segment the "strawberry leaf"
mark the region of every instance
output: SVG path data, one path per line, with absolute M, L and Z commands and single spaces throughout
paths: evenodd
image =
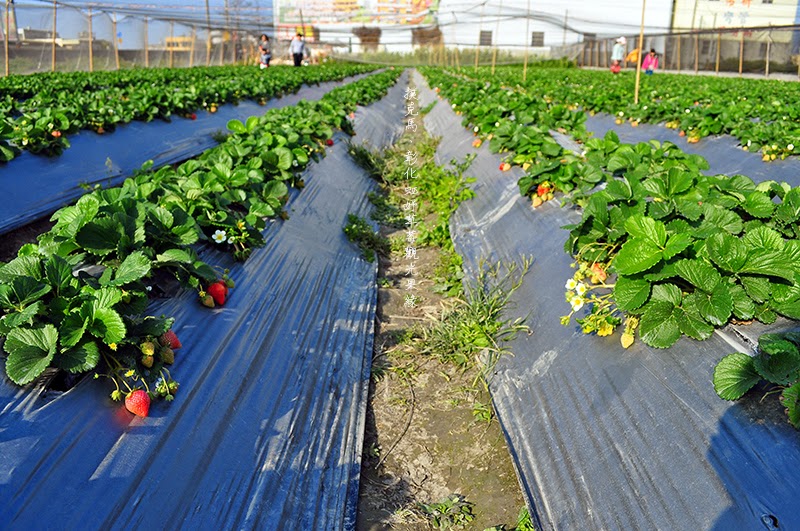
M 790 422 L 796 429 L 800 429 L 800 382 L 799 382 L 783 390 L 780 399 L 786 410 Z
M 647 280 L 639 279 L 632 279 L 628 277 L 620 276 L 615 283 L 614 292 L 614 298 L 618 307 L 625 311 L 635 310 L 643 305 L 647 300 L 650 295 L 651 285 Z
M 69 371 L 67 372 L 76 373 L 85 372 L 93 369 L 99 361 L 100 357 L 100 353 L 97 344 L 93 341 L 87 341 L 56 355 L 53 360 L 54 366 Z
M 736 400 L 740 398 L 762 379 L 754 367 L 753 358 L 743 353 L 734 353 L 724 357 L 717 365 L 714 370 L 713 381 L 715 390 L 720 397 L 725 400 Z
M 681 332 L 674 311 L 674 305 L 668 302 L 660 301 L 652 301 L 645 306 L 639 327 L 640 335 L 643 341 L 650 346 L 657 348 L 667 348 L 672 346 L 681 336 Z
M 150 260 L 140 251 L 136 251 L 126 257 L 117 270 L 114 280 L 110 282 L 110 285 L 117 286 L 125 285 L 138 280 L 142 278 L 150 272 L 151 266 Z
M 24 329 L 18 328 L 10 331 L 4 343 L 4 348 L 9 355 L 6 361 L 6 372 L 10 379 L 20 385 L 29 383 L 39 376 L 49 365 L 53 358 L 57 347 L 58 333 L 53 325 L 48 324 L 41 328 L 33 329 Z
M 631 239 L 624 244 L 614 259 L 613 266 L 620 275 L 632 275 L 647 270 L 662 260 L 662 251 L 654 244 L 650 240 Z
M 679 276 L 700 290 L 712 290 L 721 282 L 721 276 L 715 268 L 706 262 L 698 259 L 687 259 L 679 261 L 675 265 L 675 270 Z
M 666 229 L 663 223 L 642 215 L 636 215 L 629 218 L 625 221 L 625 227 L 628 233 L 635 239 L 644 240 L 650 243 L 655 247 L 659 248 L 663 248 L 666 242 Z

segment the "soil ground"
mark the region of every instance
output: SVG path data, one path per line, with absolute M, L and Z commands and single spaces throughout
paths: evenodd
M 419 340 L 409 340 L 413 328 L 430 324 L 440 313 L 443 297 L 433 291 L 433 272 L 439 260 L 439 250 L 431 248 L 418 248 L 415 263 L 416 296 L 422 298 L 413 308 L 405 305 L 408 260 L 399 255 L 381 259 L 375 348 L 363 454 L 357 529 L 371 531 L 388 529 L 411 530 L 435 528 L 422 505 L 440 502 L 455 494 L 472 503 L 473 520 L 462 528 L 479 530 L 504 525 L 501 529 L 513 529 L 524 503 L 520 488 L 500 426 L 493 414 L 490 397 L 475 366 L 465 370 L 419 352 Z M 384 229 L 381 233 L 390 237 L 403 231 L 388 232 Z M 440 526 L 444 529 L 462 527 Z

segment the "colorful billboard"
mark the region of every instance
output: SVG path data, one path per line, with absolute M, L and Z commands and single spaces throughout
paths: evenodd
M 435 24 L 440 0 L 274 0 L 275 26 L 297 25 L 308 26 L 343 25 L 424 25 Z

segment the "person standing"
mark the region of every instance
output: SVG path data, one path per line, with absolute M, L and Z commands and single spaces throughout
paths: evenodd
M 263 69 L 270 67 L 271 53 L 270 39 L 266 34 L 262 34 L 259 43 L 258 47 L 260 59 L 260 68 Z
M 294 62 L 294 66 L 298 67 L 302 65 L 305 49 L 305 43 L 303 39 L 303 32 L 297 32 L 297 35 L 291 40 L 290 45 L 290 54 L 292 55 Z
M 658 68 L 659 62 L 655 49 L 651 48 L 650 53 L 646 55 L 642 63 L 642 67 L 647 75 L 652 75 L 654 71 Z
M 616 41 L 612 49 L 611 62 L 611 69 L 612 73 L 619 73 L 621 68 L 621 63 L 625 56 L 626 39 L 623 35 L 616 40 Z

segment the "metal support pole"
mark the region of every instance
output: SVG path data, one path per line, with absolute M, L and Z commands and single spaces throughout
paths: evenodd
M 524 57 L 523 78 L 523 82 L 526 82 L 528 64 L 529 48 L 529 44 L 530 44 L 527 40 L 530 33 L 529 29 L 530 17 L 530 0 L 528 0 L 527 4 L 526 19 L 525 48 Z
M 51 55 L 51 71 L 55 73 L 56 67 L 56 41 L 57 13 L 57 2 L 54 0 L 53 3 L 53 19 L 52 32 Z
M 170 35 L 169 58 L 169 67 L 172 68 L 174 67 L 174 21 L 170 20 Z
M 207 30 L 206 53 L 206 66 L 210 66 L 211 50 L 211 32 L 210 15 L 209 4 L 208 0 L 206 0 L 205 3 L 206 12 Z
M 493 39 L 495 43 L 495 45 L 493 49 L 492 62 L 491 74 L 494 75 L 495 73 L 496 60 L 498 48 L 496 44 L 499 37 L 500 16 L 502 12 L 502 0 L 500 0 L 498 8 L 497 22 L 496 25 L 495 35 L 493 35 Z
M 682 36 L 680 35 L 678 36 L 677 49 L 677 72 L 680 73 L 681 69 L 681 46 Z
M 697 74 L 699 70 L 699 34 L 695 33 L 694 44 L 694 70 Z
M 721 33 L 717 33 L 717 47 L 716 52 L 715 71 L 718 75 L 719 71 L 721 52 Z
M 5 32 L 4 47 L 5 69 L 5 75 L 6 77 L 10 75 L 9 54 L 9 43 L 10 39 L 9 34 L 10 22 L 10 18 L 9 7 L 10 1 L 6 0 L 5 9 Z
M 116 69 L 119 70 L 120 68 L 119 47 L 118 43 L 117 26 L 117 18 L 116 13 L 113 13 L 112 22 L 112 34 L 113 45 L 115 60 Z
M 196 27 L 192 25 L 191 41 L 190 50 L 189 67 L 193 67 L 194 65 L 195 46 L 196 36 Z
M 148 32 L 148 19 L 146 16 L 144 19 L 144 43 L 145 63 L 145 67 L 149 69 L 149 46 L 148 39 L 149 41 Z
M 88 35 L 89 57 L 89 71 L 93 72 L 94 68 L 93 63 L 93 41 L 92 14 L 91 7 L 88 7 Z

